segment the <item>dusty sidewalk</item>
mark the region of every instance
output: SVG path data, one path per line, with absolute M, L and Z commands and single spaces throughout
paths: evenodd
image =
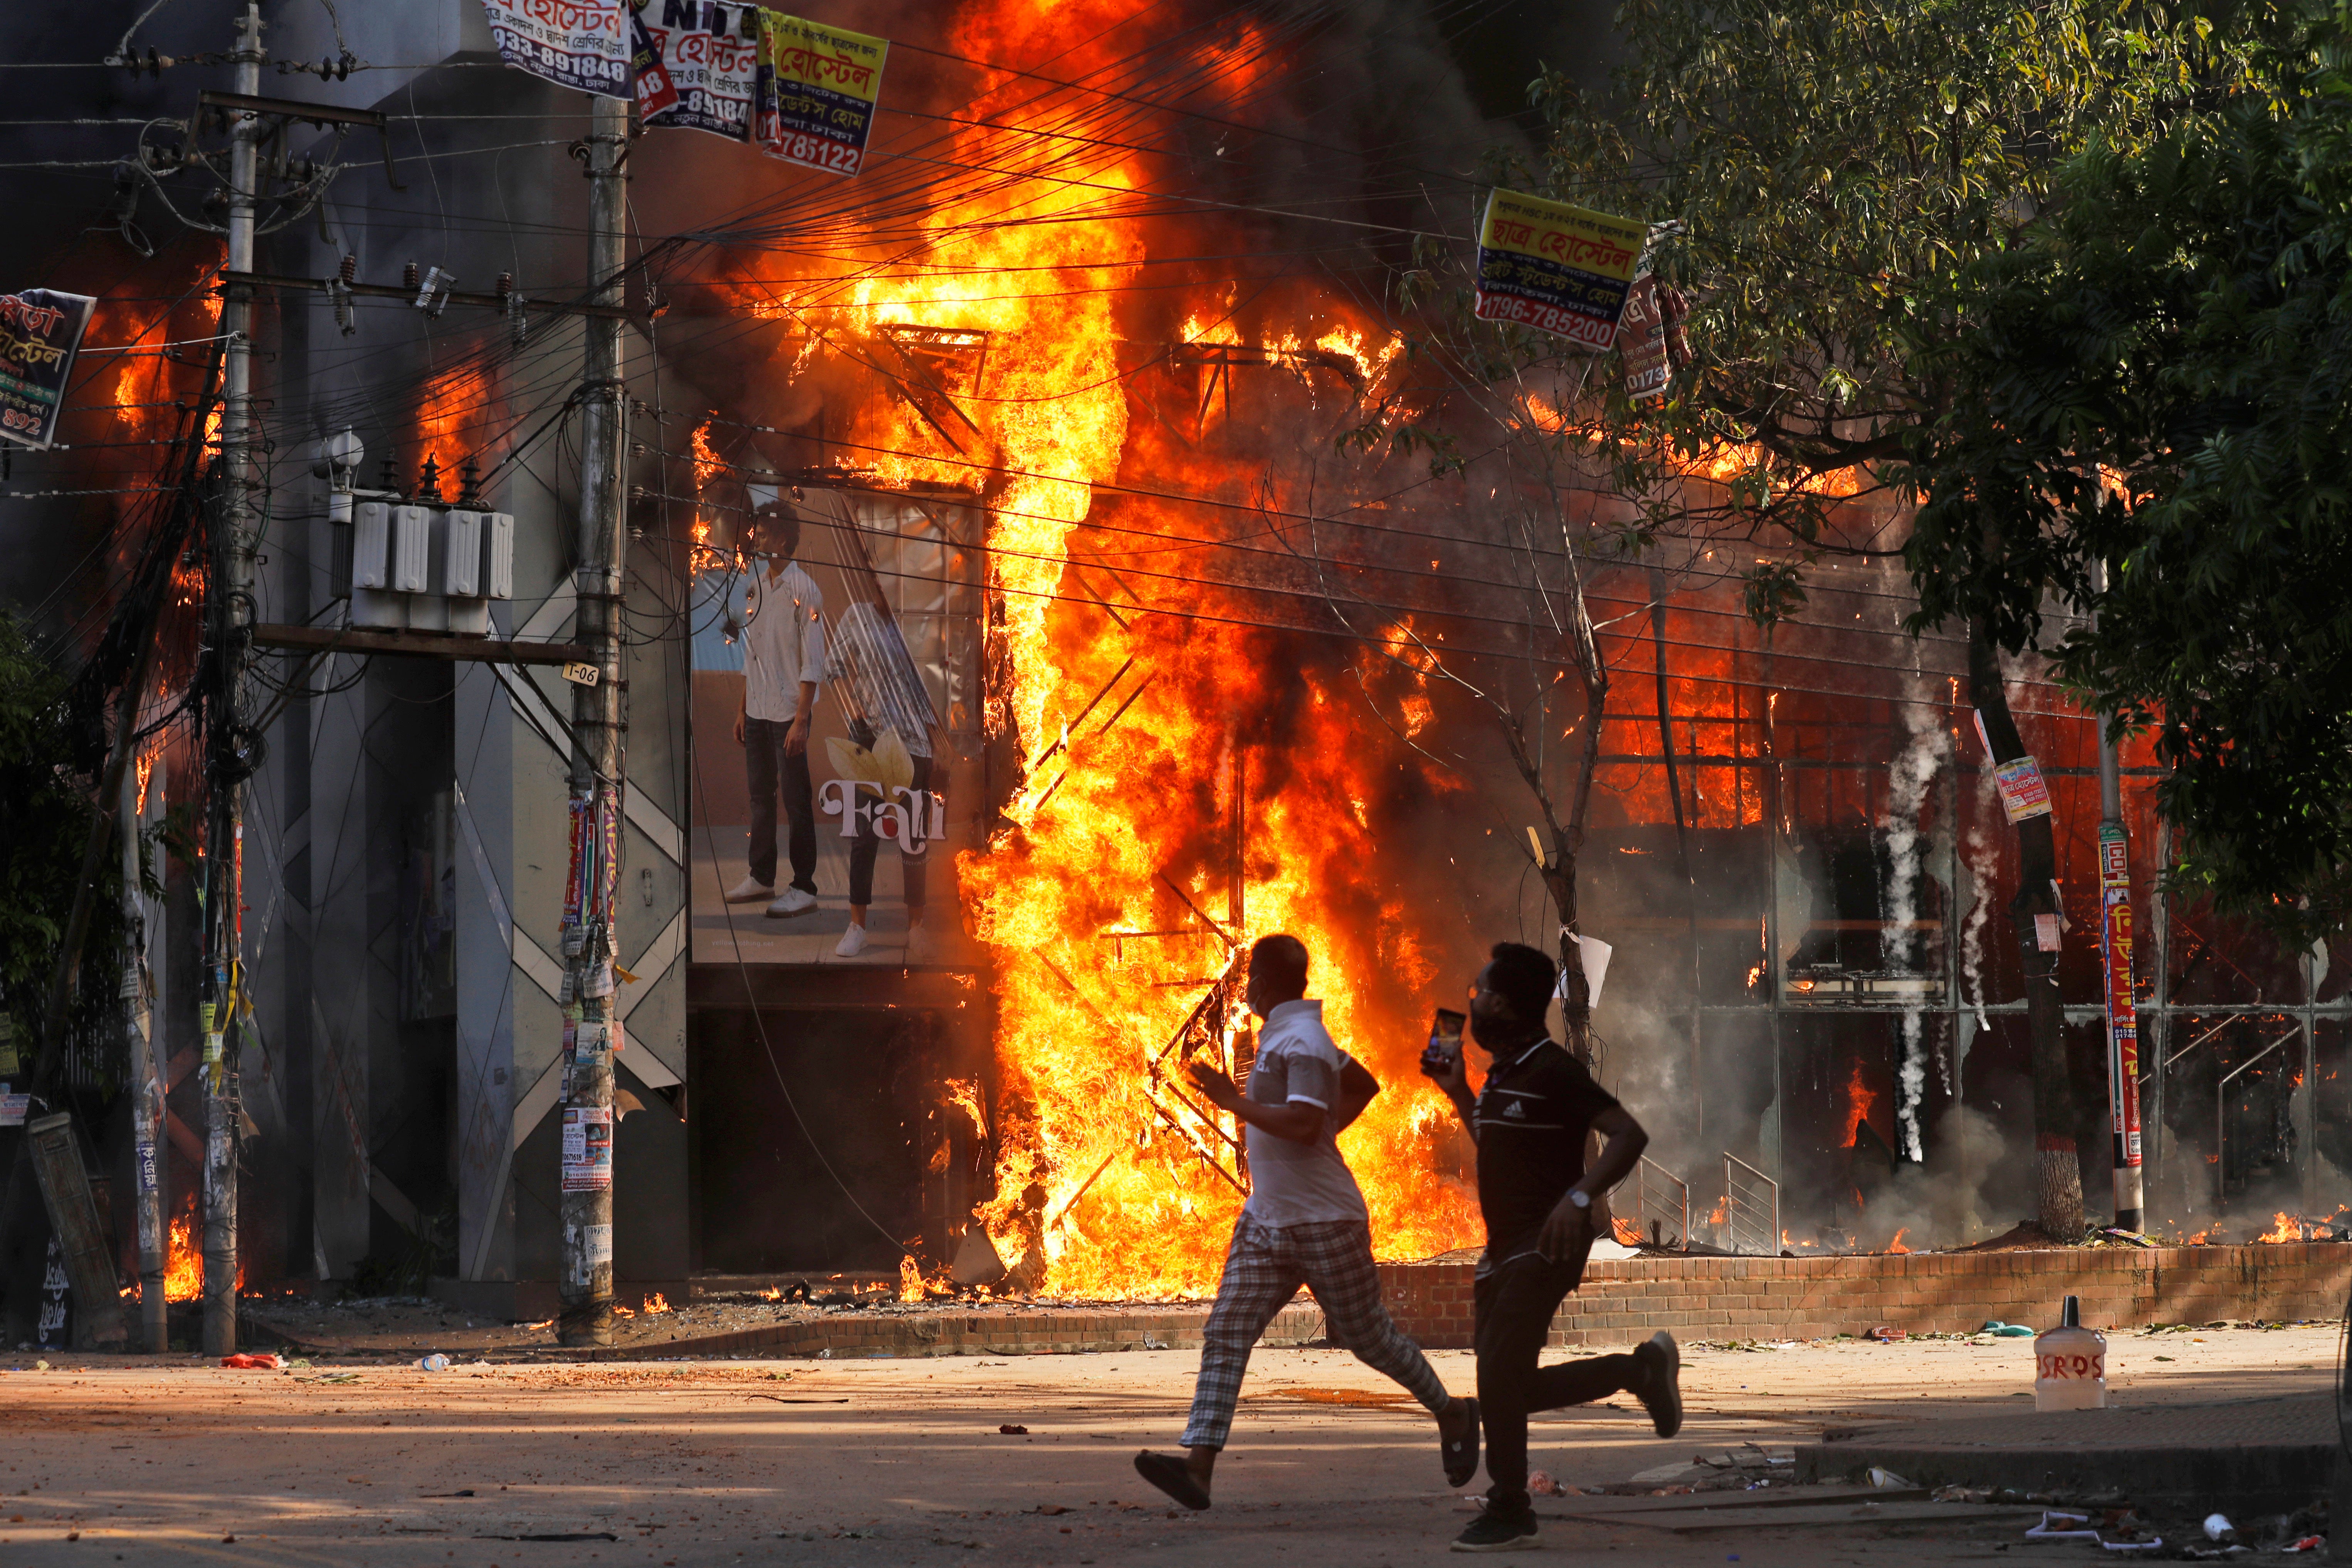
M 1429 1425 L 1344 1352 L 1260 1351 L 1212 1512 L 1171 1518 L 1129 1469 L 1136 1448 L 1171 1445 L 1180 1429 L 1196 1357 L 1188 1352 L 1017 1358 L 565 1366 L 462 1364 L 440 1375 L 380 1365 L 240 1374 L 192 1364 L 52 1357 L 51 1370 L 0 1373 L 0 1551 L 26 1563 L 255 1562 L 445 1565 L 998 1563 L 1045 1567 L 1138 1563 L 1221 1568 L 1243 1562 L 1373 1568 L 1433 1560 L 1467 1515 L 1437 1473 Z M 1755 1350 L 1691 1346 L 1685 1373 L 1691 1418 L 1681 1438 L 1662 1443 L 1628 1400 L 1538 1421 L 1535 1461 L 1570 1482 L 1595 1486 L 1746 1442 L 1780 1451 L 1853 1419 L 1944 1420 L 2020 1407 L 2031 1376 L 2031 1341 L 1845 1343 Z M 1588 1500 L 1539 1499 L 1549 1551 L 1696 1564 L 1993 1562 L 2019 1534 L 2015 1515 L 1906 1526 L 1893 1516 L 1684 1536 L 1631 1522 L 1569 1520 Z M 2214 1329 L 2113 1336 L 2117 1400 L 2139 1404 L 2284 1395 L 2328 1386 L 2339 1330 L 2319 1325 L 2280 1330 Z M 1471 1387 L 1470 1357 L 1444 1352 L 1433 1358 L 1455 1389 Z

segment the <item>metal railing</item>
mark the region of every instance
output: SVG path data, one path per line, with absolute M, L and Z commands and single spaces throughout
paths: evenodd
M 1688 1249 L 1690 1234 L 1689 1190 L 1687 1185 L 1644 1155 L 1639 1161 L 1634 1175 L 1635 1195 L 1635 1224 L 1644 1241 L 1658 1247 Z
M 1737 1254 L 1775 1256 L 1781 1250 L 1778 1183 L 1757 1168 L 1727 1153 L 1723 1155 L 1727 1218 L 1725 1240 L 1728 1250 Z

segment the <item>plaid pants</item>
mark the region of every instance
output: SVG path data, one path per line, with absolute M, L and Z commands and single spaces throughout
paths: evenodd
M 1292 1300 L 1302 1282 L 1310 1287 L 1324 1314 L 1328 1336 L 1405 1388 L 1433 1414 L 1446 1407 L 1450 1398 L 1437 1373 L 1416 1345 L 1398 1330 L 1382 1306 L 1367 1225 L 1348 1220 L 1270 1228 L 1244 1214 L 1234 1232 L 1215 1302 L 1204 1328 L 1202 1364 L 1182 1446 L 1221 1449 L 1225 1446 L 1242 1381 L 1253 1348 L 1269 1322 Z

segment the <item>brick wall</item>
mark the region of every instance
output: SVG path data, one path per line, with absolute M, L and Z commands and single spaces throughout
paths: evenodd
M 1664 1327 L 1685 1338 L 1727 1340 L 1818 1338 L 1864 1333 L 1880 1324 L 1909 1332 L 1970 1333 L 1989 1318 L 2041 1327 L 2056 1322 L 2063 1296 L 2078 1295 L 2085 1325 L 2103 1328 L 2224 1320 L 2295 1321 L 2342 1317 L 2352 1283 L 2352 1244 L 2292 1244 L 2148 1249 L 2109 1248 L 1787 1259 L 1706 1257 L 1633 1259 L 1594 1262 L 1553 1322 L 1553 1345 L 1623 1345 Z M 1473 1261 L 1450 1259 L 1380 1265 L 1386 1304 L 1402 1328 L 1429 1349 L 1471 1346 Z
M 589 1360 L 656 1360 L 682 1355 L 782 1357 L 829 1355 L 852 1359 L 874 1356 L 1003 1355 L 1198 1348 L 1208 1312 L 1206 1303 L 1197 1306 L 1155 1304 L 1084 1308 L 985 1308 L 966 1312 L 928 1311 L 900 1313 L 884 1311 L 833 1313 L 732 1333 L 645 1342 L 585 1354 Z M 1259 1343 L 1271 1346 L 1296 1346 L 1323 1336 L 1323 1316 L 1307 1297 L 1279 1312 Z

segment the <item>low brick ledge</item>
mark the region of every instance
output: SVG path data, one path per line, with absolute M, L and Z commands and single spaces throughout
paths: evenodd
M 834 1314 L 720 1334 L 695 1335 L 573 1354 L 579 1360 L 635 1361 L 733 1356 L 858 1358 L 1035 1354 L 1199 1348 L 1209 1308 L 1206 1302 L 1194 1306 L 1038 1308 L 864 1314 Z M 1277 1314 L 1259 1343 L 1289 1348 L 1322 1339 L 1325 1332 L 1322 1312 L 1304 1298 Z
M 2112 1247 L 1801 1258 L 1654 1257 L 1597 1261 L 1553 1321 L 1552 1345 L 1622 1344 L 1664 1328 L 1684 1337 L 1723 1340 L 1808 1339 L 1864 1333 L 1880 1324 L 1909 1333 L 1969 1333 L 1990 1318 L 2038 1326 L 2056 1322 L 2063 1296 L 2079 1296 L 2084 1323 L 2101 1328 L 2231 1321 L 2307 1321 L 2342 1318 L 2352 1289 L 2352 1244 L 2320 1242 L 2145 1249 Z M 1384 1301 L 1400 1327 L 1427 1348 L 1467 1348 L 1472 1344 L 1474 1261 L 1451 1258 L 1380 1264 Z

